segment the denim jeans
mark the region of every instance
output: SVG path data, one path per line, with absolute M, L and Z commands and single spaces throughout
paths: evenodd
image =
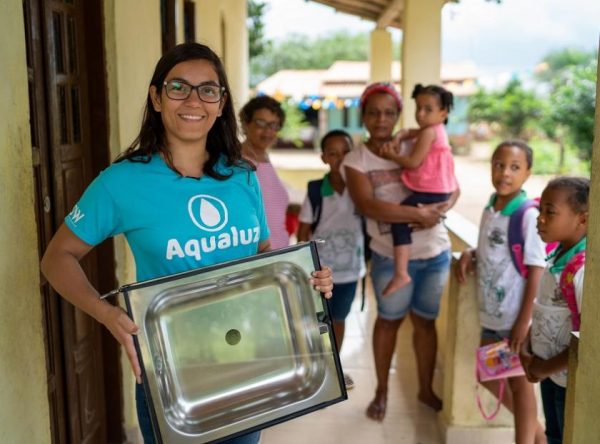
M 561 444 L 564 430 L 564 416 L 566 392 L 566 388 L 558 385 L 548 378 L 540 382 L 542 402 L 546 421 L 546 433 L 548 444 Z

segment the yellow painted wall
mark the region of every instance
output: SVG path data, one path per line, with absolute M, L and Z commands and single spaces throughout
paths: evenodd
M 0 88 L 0 164 L 0 285 L 0 387 L 0 441 L 7 443 L 41 443 L 50 442 L 50 431 L 41 299 L 39 289 L 39 267 L 36 224 L 34 210 L 34 195 L 32 169 L 27 76 L 22 2 L 18 0 L 4 0 L 0 4 L 0 58 L 2 65 Z
M 146 0 L 106 0 L 104 4 L 105 18 L 105 42 L 107 66 L 110 138 L 111 157 L 114 158 L 134 140 L 140 128 L 150 80 L 157 62 L 161 55 L 160 2 L 154 2 L 151 8 Z M 134 380 L 128 362 L 123 352 L 121 361 L 123 376 L 125 426 L 128 431 L 137 430 L 137 419 L 135 411 L 134 390 Z M 134 263 L 129 249 L 123 237 L 119 236 L 115 240 L 115 255 L 118 280 L 120 284 L 135 282 Z
M 248 99 L 249 95 L 248 91 L 249 73 L 248 38 L 248 34 L 246 22 L 247 14 L 247 0 L 225 0 L 220 2 L 222 10 L 225 27 L 225 38 L 226 48 L 222 55 L 222 58 L 229 81 L 235 109 L 238 110 L 243 106 Z

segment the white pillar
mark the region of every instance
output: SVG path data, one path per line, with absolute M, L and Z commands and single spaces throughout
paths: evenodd
M 370 82 L 387 81 L 392 81 L 392 40 L 391 33 L 382 28 L 375 28 L 370 35 L 370 50 L 369 54 L 370 68 Z
M 440 84 L 441 58 L 441 10 L 446 0 L 406 0 L 403 14 L 402 61 L 401 87 L 404 104 L 404 111 L 401 117 L 402 127 L 416 127 L 414 116 L 415 105 L 411 97 L 412 90 L 417 83 L 428 84 Z

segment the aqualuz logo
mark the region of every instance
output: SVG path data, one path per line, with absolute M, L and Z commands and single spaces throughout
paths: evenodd
M 228 211 L 223 201 L 215 197 L 208 195 L 196 195 L 191 198 L 188 203 L 188 211 L 192 221 L 196 226 L 205 231 L 212 232 L 219 231 L 227 224 L 228 218 Z
M 190 257 L 200 261 L 204 254 L 211 253 L 217 250 L 223 250 L 243 245 L 258 244 L 260 237 L 260 227 L 240 228 L 232 224 L 228 225 L 229 219 L 228 208 L 222 200 L 210 195 L 197 195 L 190 198 L 188 202 L 188 212 L 192 222 L 202 232 L 207 234 L 191 239 L 177 239 L 173 238 L 168 240 L 166 250 L 166 260 Z

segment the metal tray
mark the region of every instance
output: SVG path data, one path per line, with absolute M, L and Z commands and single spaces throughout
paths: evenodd
M 122 287 L 129 314 L 141 329 L 135 339 L 143 371 L 145 391 L 150 403 L 157 442 L 190 443 L 218 442 L 275 424 L 346 399 L 346 393 L 326 302 L 308 283 L 310 272 L 319 268 L 315 245 L 311 242 L 211 267 Z

